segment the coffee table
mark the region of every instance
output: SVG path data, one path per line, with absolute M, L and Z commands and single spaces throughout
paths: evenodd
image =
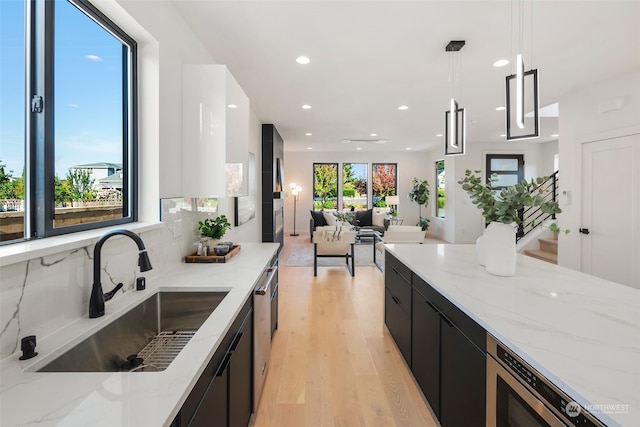
M 361 244 L 367 244 L 371 243 L 373 252 L 373 262 L 375 266 L 383 272 L 383 267 L 377 262 L 376 257 L 376 243 L 383 241 L 382 234 L 379 232 L 372 229 L 361 228 L 356 230 L 356 243 Z

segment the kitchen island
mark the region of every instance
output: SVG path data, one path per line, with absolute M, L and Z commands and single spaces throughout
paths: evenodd
M 640 294 L 638 290 L 524 256 L 518 255 L 517 273 L 510 278 L 491 275 L 477 263 L 474 245 L 414 245 L 386 244 L 386 249 L 416 275 L 558 387 L 608 426 L 640 426 Z
M 0 368 L 0 426 L 36 425 L 44 426 L 167 426 L 171 424 L 241 309 L 253 293 L 254 286 L 278 248 L 277 244 L 268 243 L 242 244 L 241 252 L 225 264 L 181 264 L 155 277 L 148 278 L 146 290 L 119 294 L 106 304 L 106 316 L 96 319 L 82 318 L 57 333 L 38 341 L 36 350 L 40 355 L 27 361 L 18 361 L 19 353 L 2 361 Z M 159 372 L 107 372 L 41 373 L 35 371 L 58 355 L 133 308 L 142 301 L 158 291 L 228 291 L 227 295 L 199 329 L 166 370 Z

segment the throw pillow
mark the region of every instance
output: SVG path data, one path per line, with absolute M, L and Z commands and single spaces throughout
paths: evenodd
M 323 215 L 327 225 L 332 226 L 336 226 L 338 222 L 337 218 L 332 214 L 334 213 L 327 212 L 323 212 Z
M 372 213 L 373 213 L 372 209 L 367 209 L 369 210 L 361 211 L 356 211 L 355 214 L 355 218 L 358 222 L 357 223 L 358 226 L 363 227 L 369 226 L 373 225 L 372 218 Z
M 372 214 L 372 225 L 383 227 L 384 227 L 384 220 L 387 215 L 386 213 L 378 212 L 374 211 Z
M 310 212 L 312 217 L 313 218 L 315 227 L 327 226 L 328 225 L 325 219 L 322 211 L 315 211 L 311 210 Z

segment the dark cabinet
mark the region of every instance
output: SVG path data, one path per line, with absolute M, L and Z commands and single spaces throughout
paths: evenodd
M 442 427 L 473 426 L 485 425 L 486 367 L 486 354 L 482 352 L 455 326 L 443 320 L 441 324 L 441 380 L 440 419 Z
M 252 411 L 252 376 L 253 372 L 252 361 L 252 352 L 253 334 L 252 315 L 247 315 L 243 325 L 237 334 L 230 351 L 232 355 L 229 365 L 228 393 L 229 391 L 228 407 L 229 411 L 228 422 L 229 427 L 247 427 Z
M 436 416 L 440 419 L 440 314 L 430 302 L 417 291 L 413 289 L 412 345 L 412 372 Z
M 412 372 L 443 427 L 460 427 L 485 424 L 486 368 L 486 345 L 482 339 L 486 333 L 481 327 L 419 277 L 413 275 L 413 282 L 412 345 L 413 359 Z
M 390 333 L 394 339 L 407 364 L 411 367 L 411 297 L 412 293 L 411 286 L 411 271 L 398 260 L 387 252 L 385 260 L 385 323 Z
M 172 424 L 172 427 L 182 427 L 186 426 L 199 427 L 247 427 L 252 412 L 253 354 L 252 344 L 253 340 L 253 317 L 252 300 L 250 296 L 202 374 L 183 405 L 178 415 Z

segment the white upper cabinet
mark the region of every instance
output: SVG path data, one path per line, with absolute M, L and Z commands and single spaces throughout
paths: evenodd
M 183 68 L 183 140 L 182 181 L 184 197 L 226 197 L 228 193 L 227 188 L 226 163 L 242 163 L 245 172 L 248 156 L 249 110 L 249 100 L 226 67 L 222 65 L 198 64 L 185 64 Z

